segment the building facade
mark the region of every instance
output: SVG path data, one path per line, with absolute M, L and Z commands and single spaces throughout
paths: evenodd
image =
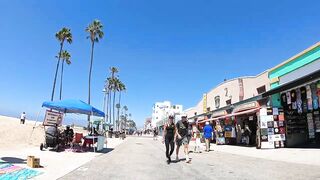
M 167 121 L 168 117 L 171 115 L 175 116 L 179 116 L 183 111 L 183 106 L 181 105 L 171 105 L 173 104 L 169 101 L 165 101 L 163 102 L 159 102 L 155 103 L 152 109 L 152 119 L 151 124 L 153 128 L 158 127 L 158 128 L 163 126 Z
M 290 58 L 286 61 L 269 70 L 269 75 L 271 90 L 264 95 L 271 97 L 271 103 L 273 108 L 279 108 L 283 113 L 285 125 L 285 131 L 283 132 L 286 136 L 286 147 L 293 147 L 309 145 L 316 145 L 320 146 L 320 119 L 319 115 L 320 93 L 320 43 L 318 43 Z
M 200 101 L 196 106 L 185 110 L 185 114 L 187 114 L 189 118 L 196 117 L 200 116 L 201 114 L 205 114 L 209 112 L 213 112 L 210 117 L 215 117 L 222 116 L 228 114 L 223 108 L 231 105 L 248 99 L 254 97 L 267 91 L 270 89 L 268 74 L 267 71 L 255 76 L 241 77 L 225 81 L 220 84 L 208 92 L 204 94 Z M 201 116 L 197 119 L 200 120 Z M 206 116 L 202 116 L 202 120 L 204 117 Z

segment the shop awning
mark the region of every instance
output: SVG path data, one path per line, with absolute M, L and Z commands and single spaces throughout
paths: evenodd
M 100 117 L 104 117 L 105 116 L 104 112 L 103 112 L 84 102 L 80 100 L 70 99 L 66 100 L 54 101 L 49 101 L 43 102 L 42 107 L 46 107 L 52 109 L 65 113 L 71 113 L 84 114 L 96 116 Z
M 256 107 L 258 108 L 255 108 L 239 112 L 237 112 L 230 114 L 218 117 L 208 119 L 200 121 L 197 123 L 202 123 L 210 121 L 213 121 L 226 118 L 234 116 L 238 116 L 246 114 L 248 114 L 256 112 L 260 110 L 260 107 Z
M 285 91 L 296 87 L 304 84 L 318 79 L 319 77 L 320 79 L 320 70 L 319 70 L 310 74 L 297 79 L 285 84 L 279 86 L 262 94 L 263 97 L 267 97 L 271 95 Z
M 247 110 L 239 112 L 233 113 L 232 116 L 237 116 L 241 115 L 248 114 L 256 112 L 260 110 L 260 107 L 258 107 L 256 108 Z

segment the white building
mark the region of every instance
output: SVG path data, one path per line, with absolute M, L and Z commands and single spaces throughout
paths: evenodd
M 179 116 L 183 111 L 183 106 L 181 105 L 172 105 L 170 101 L 166 101 L 162 102 L 159 102 L 155 103 L 153 107 L 152 118 L 152 124 L 151 122 L 152 127 L 159 127 L 163 125 L 167 120 L 170 115 Z
M 150 117 L 146 118 L 144 125 L 144 131 L 152 131 L 152 124 L 151 126 L 152 118 L 151 117 L 149 118 Z

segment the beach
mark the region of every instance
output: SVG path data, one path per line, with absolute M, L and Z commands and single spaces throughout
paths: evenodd
M 111 139 L 107 138 L 104 152 L 84 152 L 78 153 L 70 151 L 55 152 L 48 150 L 40 151 L 39 147 L 44 141 L 44 127 L 42 126 L 42 122 L 38 122 L 27 120 L 25 124 L 20 124 L 20 119 L 4 116 L 0 116 L 0 161 L 9 162 L 20 167 L 29 168 L 26 161 L 28 156 L 34 156 L 40 159 L 41 168 L 32 168 L 43 173 L 33 179 L 56 179 L 76 169 L 80 166 L 88 162 L 96 157 L 113 150 L 118 145 L 124 141 L 115 138 Z M 86 134 L 88 133 L 80 128 L 74 128 L 74 131 Z

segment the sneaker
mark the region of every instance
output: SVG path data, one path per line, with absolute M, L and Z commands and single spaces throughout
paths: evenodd
M 168 160 L 169 162 L 170 164 L 171 162 L 171 158 L 170 156 Z
M 168 158 L 167 163 L 168 164 L 170 164 L 170 160 Z
M 190 159 L 186 161 L 186 163 L 191 164 L 191 159 Z
M 176 161 L 179 161 L 179 157 L 177 155 L 176 157 Z

